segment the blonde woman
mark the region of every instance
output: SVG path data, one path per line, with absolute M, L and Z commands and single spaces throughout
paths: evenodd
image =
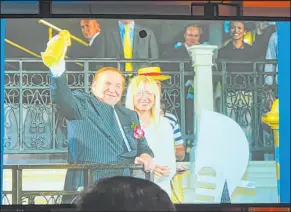
M 154 171 L 154 182 L 160 186 L 163 189 L 171 196 L 171 186 L 170 182 L 176 172 L 176 164 L 175 151 L 173 145 L 173 135 L 172 128 L 169 122 L 165 117 L 161 116 L 160 103 L 160 93 L 159 88 L 155 81 L 149 77 L 145 76 L 137 76 L 131 80 L 127 91 L 126 102 L 126 107 L 137 112 L 140 120 L 142 130 L 143 130 L 149 146 L 153 151 L 155 156 L 154 158 L 156 165 Z

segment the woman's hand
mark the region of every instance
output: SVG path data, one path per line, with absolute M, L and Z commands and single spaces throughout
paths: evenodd
M 171 169 L 167 166 L 156 165 L 154 170 L 153 173 L 154 171 L 154 176 L 158 178 L 165 177 L 169 176 L 170 170 Z

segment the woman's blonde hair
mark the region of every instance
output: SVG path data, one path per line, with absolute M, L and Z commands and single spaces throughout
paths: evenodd
M 125 106 L 130 109 L 132 110 L 136 110 L 134 104 L 134 97 L 139 91 L 139 90 L 143 89 L 146 84 L 149 88 L 152 93 L 153 93 L 155 97 L 154 104 L 151 110 L 151 119 L 156 126 L 159 126 L 160 114 L 160 93 L 159 88 L 155 81 L 151 78 L 146 76 L 136 76 L 131 80 L 127 89 L 127 92 Z

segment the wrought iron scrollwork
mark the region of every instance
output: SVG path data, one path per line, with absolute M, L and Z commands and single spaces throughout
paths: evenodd
M 220 112 L 234 119 L 242 128 L 245 132 L 250 144 L 251 151 L 263 151 L 268 150 L 268 152 L 273 151 L 273 137 L 272 132 L 268 126 L 261 122 L 261 116 L 270 110 L 271 104 L 278 95 L 278 86 L 275 82 L 271 84 L 266 82 L 266 78 L 270 75 L 272 75 L 274 79 L 278 73 L 265 73 L 262 68 L 261 62 L 253 62 L 253 71 L 243 72 L 236 72 L 232 71 L 230 72 L 226 69 L 213 74 L 219 76 L 221 84 L 221 99 Z M 223 67 L 227 67 L 227 65 L 223 66 Z M 226 64 L 229 62 L 225 61 Z

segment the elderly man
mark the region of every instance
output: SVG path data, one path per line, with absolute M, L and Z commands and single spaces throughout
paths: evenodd
M 195 24 L 190 24 L 185 27 L 184 32 L 184 39 L 183 43 L 181 42 L 177 43 L 174 47 L 174 49 L 171 49 L 166 57 L 177 60 L 189 60 L 189 62 L 184 64 L 184 71 L 193 72 L 192 62 L 192 58 L 190 50 L 190 47 L 200 44 L 202 33 L 202 29 L 199 25 Z M 186 123 L 185 129 L 188 134 L 194 133 L 194 110 L 193 112 L 194 104 L 194 88 L 193 75 L 185 75 L 184 77 L 185 83 L 185 94 L 186 101 L 185 103 Z M 178 64 L 170 64 L 168 65 L 163 65 L 163 69 L 169 72 L 173 72 L 179 70 Z
M 170 58 L 187 60 L 191 58 L 191 54 L 189 48 L 195 45 L 199 45 L 200 43 L 201 38 L 202 34 L 202 28 L 199 26 L 195 24 L 190 24 L 186 26 L 184 30 L 184 35 L 183 42 L 179 42 L 174 45 L 174 49 L 171 47 L 167 52 L 165 55 L 166 58 L 170 57 Z
M 101 29 L 99 22 L 96 20 L 92 20 L 84 19 L 80 21 L 80 23 L 81 29 L 84 36 L 89 42 L 89 46 L 93 46 L 92 45 L 95 39 L 99 38 L 100 33 Z
M 135 163 L 140 164 L 144 164 L 145 171 L 151 171 L 154 169 L 153 154 L 144 137 L 135 137 L 136 130 L 131 127 L 133 122 L 139 127 L 139 122 L 137 113 L 128 109 L 118 104 L 125 86 L 125 79 L 121 71 L 115 68 L 105 67 L 96 72 L 91 89 L 92 95 L 81 91 L 71 91 L 66 80 L 64 55 L 65 55 L 67 46 L 63 45 L 65 49 L 64 54 L 60 62 L 55 65 L 49 67 L 51 72 L 51 97 L 53 102 L 57 105 L 60 112 L 68 121 L 68 140 L 69 144 L 68 153 L 68 164 L 88 164 L 92 163 L 111 164 L 130 164 Z M 83 187 L 83 178 L 82 171 L 76 170 L 68 170 L 65 182 L 65 190 L 74 191 L 78 190 Z M 126 175 L 130 175 L 130 171 L 121 169 L 113 170 L 96 170 L 94 173 L 94 181 L 104 177 Z M 62 42 L 61 34 L 54 37 L 47 45 L 54 45 L 54 41 Z M 70 197 L 63 202 L 71 202 Z M 45 65 L 45 59 L 43 58 Z
M 184 44 L 182 45 L 177 44 L 175 51 L 174 49 L 175 54 L 174 52 L 176 58 L 180 58 L 187 59 L 191 57 L 191 54 L 189 48 L 195 45 L 199 45 L 202 33 L 202 30 L 198 25 L 192 24 L 185 27 L 184 38 Z

